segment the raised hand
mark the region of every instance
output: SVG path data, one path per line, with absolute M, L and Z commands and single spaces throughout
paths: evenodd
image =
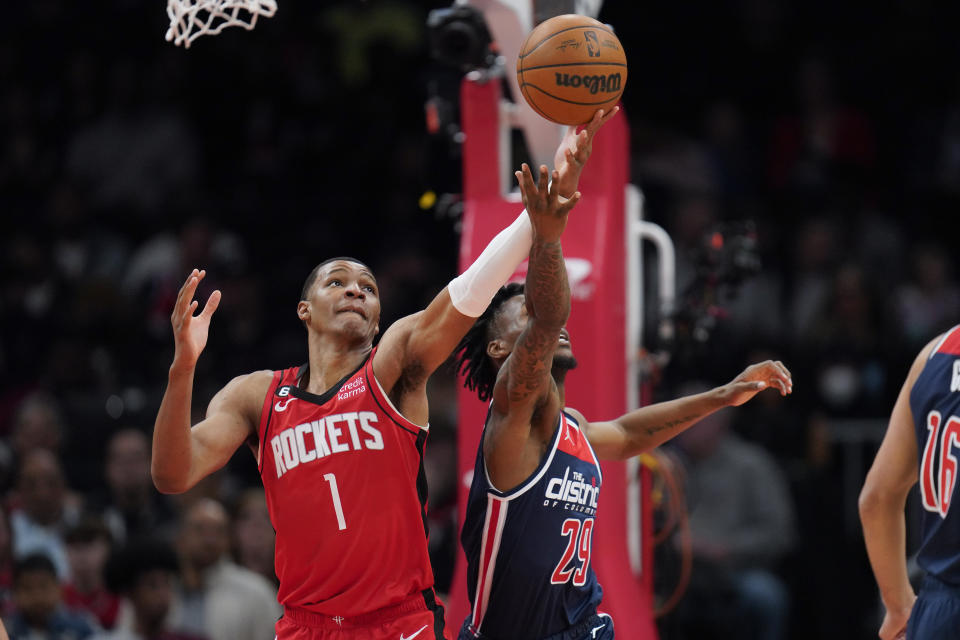
M 768 360 L 763 362 L 750 365 L 732 381 L 723 387 L 723 395 L 728 406 L 739 406 L 748 401 L 761 391 L 769 387 L 779 389 L 782 397 L 792 393 L 793 388 L 791 375 L 782 362 Z
M 596 132 L 620 110 L 617 105 L 607 114 L 602 109 L 598 110 L 591 121 L 578 133 L 578 126 L 569 126 L 556 152 L 554 160 L 555 168 L 559 175 L 554 181 L 559 183 L 557 192 L 564 197 L 571 197 L 577 190 L 581 173 L 592 152 L 592 142 Z
M 554 242 L 559 240 L 566 226 L 568 214 L 580 199 L 579 191 L 574 193 L 569 199 L 561 197 L 558 192 L 557 171 L 553 171 L 553 180 L 548 186 L 548 171 L 546 165 L 541 165 L 539 172 L 539 180 L 535 183 L 529 166 L 523 162 L 521 171 L 515 172 L 520 188 L 524 205 L 529 215 L 535 236 L 546 242 Z
M 197 317 L 193 315 L 199 304 L 193 297 L 200 282 L 206 275 L 205 270 L 194 269 L 179 292 L 171 317 L 175 342 L 174 365 L 191 367 L 195 365 L 207 342 L 210 321 L 221 299 L 221 293 L 218 289 L 211 293 L 201 313 Z

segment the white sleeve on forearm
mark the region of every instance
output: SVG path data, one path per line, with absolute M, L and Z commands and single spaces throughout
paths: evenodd
M 449 283 L 448 288 L 453 306 L 465 316 L 478 317 L 482 314 L 498 290 L 514 272 L 521 262 L 528 257 L 532 244 L 532 227 L 525 209 L 514 222 L 495 236 L 472 264 L 464 272 Z

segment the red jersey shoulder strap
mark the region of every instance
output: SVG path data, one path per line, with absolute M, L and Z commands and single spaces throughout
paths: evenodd
M 425 426 L 418 425 L 409 420 L 405 417 L 395 408 L 376 378 L 374 372 L 373 363 L 376 352 L 376 348 L 374 348 L 363 368 L 363 374 L 370 392 L 378 406 L 392 421 L 402 428 L 416 434 L 422 431 L 427 432 L 429 429 L 429 423 Z
M 258 470 L 262 471 L 262 452 L 264 444 L 267 440 L 269 425 L 274 409 L 274 399 L 276 394 L 277 388 L 283 384 L 295 384 L 298 368 L 295 367 L 286 369 L 274 371 L 272 381 L 266 392 L 261 411 L 260 423 L 258 429 L 258 435 L 259 439 L 257 460 L 258 464 Z

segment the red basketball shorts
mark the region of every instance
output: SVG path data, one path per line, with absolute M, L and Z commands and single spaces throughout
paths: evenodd
M 296 608 L 284 608 L 284 614 L 276 624 L 276 640 L 451 640 L 445 627 L 443 605 L 433 597 L 432 590 L 423 594 L 417 594 L 398 604 L 359 616 L 349 617 L 324 615 Z

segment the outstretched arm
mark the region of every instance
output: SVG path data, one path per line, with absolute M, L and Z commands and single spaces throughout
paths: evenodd
M 904 510 L 908 493 L 918 478 L 917 444 L 914 433 L 914 420 L 910 406 L 909 397 L 915 381 L 922 370 L 935 341 L 927 345 L 916 358 L 906 379 L 891 413 L 888 428 L 874 462 L 869 471 L 859 498 L 859 510 L 868 556 L 887 612 L 878 634 L 882 640 L 892 640 L 904 632 L 916 597 L 909 581 L 906 564 L 905 521 Z
M 579 180 L 583 169 L 592 152 L 592 140 L 601 127 L 618 113 L 620 106 L 616 106 L 606 114 L 602 109 L 597 111 L 591 121 L 578 132 L 578 125 L 568 127 L 555 155 L 554 166 L 557 172 L 558 192 L 561 197 L 570 198 L 578 189 Z
M 579 192 L 562 202 L 558 194 L 557 171 L 553 172 L 554 182 L 548 186 L 546 166 L 540 166 L 538 185 L 534 180 L 529 167 L 523 163 L 521 172 L 517 172 L 525 205 L 534 228 L 534 234 L 524 292 L 528 322 L 518 338 L 510 356 L 504 363 L 493 392 L 493 409 L 527 421 L 548 390 L 553 387 L 551 372 L 553 357 L 563 327 L 570 314 L 570 292 L 560 239 L 566 225 L 568 213 L 580 198 Z
M 534 230 L 534 235 L 525 287 L 525 315 L 520 313 L 520 321 L 527 320 L 514 345 L 503 344 L 500 348 L 509 353 L 500 370 L 493 390 L 491 411 L 483 446 L 487 469 L 493 485 L 505 491 L 516 486 L 536 467 L 543 450 L 530 431 L 554 422 L 562 403 L 552 375 L 553 359 L 562 329 L 570 313 L 570 292 L 560 240 L 570 210 L 580 198 L 576 192 L 570 200 L 562 201 L 557 192 L 556 171 L 553 182 L 548 189 L 546 166 L 540 168 L 539 185 L 535 184 L 529 168 L 525 163 L 518 177 Z
M 377 377 L 388 393 L 402 376 L 408 385 L 423 383 L 430 374 L 448 358 L 458 343 L 485 309 L 497 291 L 529 254 L 532 241 L 532 230 L 527 212 L 522 212 L 514 222 L 495 237 L 467 270 L 440 292 L 425 310 L 395 322 L 382 337 L 374 365 Z M 595 135 L 618 111 L 617 107 L 608 113 L 598 110 L 591 122 L 578 134 L 575 127 L 570 127 L 556 151 L 554 179 L 558 184 L 558 195 L 570 198 L 576 191 L 582 171 L 592 152 L 592 142 Z
M 749 366 L 731 382 L 708 391 L 639 408 L 612 421 L 587 423 L 587 436 L 598 457 L 602 459 L 625 459 L 656 447 L 690 427 L 703 418 L 725 407 L 742 405 L 765 388 L 778 388 L 783 396 L 792 392 L 792 377 L 781 362 L 767 361 Z
M 199 305 L 192 297 L 206 272 L 195 268 L 180 291 L 171 318 L 175 341 L 175 355 L 169 372 L 168 383 L 155 421 L 151 467 L 152 476 L 157 489 L 164 493 L 180 493 L 189 489 L 201 479 L 224 465 L 255 428 L 250 422 L 251 395 L 257 379 L 256 374 L 236 379 L 219 392 L 211 402 L 206 419 L 191 428 L 192 389 L 196 363 L 207 342 L 210 320 L 219 303 L 220 291 L 213 291 L 200 315 L 192 315 Z

